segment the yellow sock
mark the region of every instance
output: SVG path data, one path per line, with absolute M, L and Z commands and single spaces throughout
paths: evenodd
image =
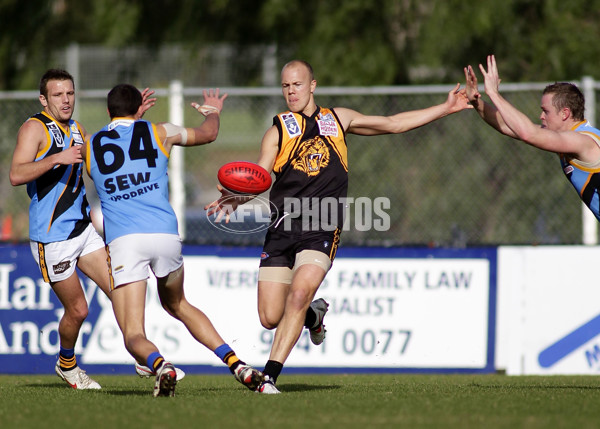
M 59 363 L 60 367 L 64 370 L 70 370 L 76 367 L 77 365 L 76 358 L 77 357 L 73 356 L 69 358 L 66 358 L 59 354 Z
M 232 351 L 228 353 L 223 360 L 230 369 L 236 362 L 240 361 L 240 359 L 235 355 L 236 354 Z
M 164 358 L 162 357 L 158 357 L 153 363 L 152 367 L 153 367 L 154 372 L 157 372 L 160 367 L 164 361 Z

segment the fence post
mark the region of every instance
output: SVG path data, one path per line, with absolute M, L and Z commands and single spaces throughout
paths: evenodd
M 80 83 L 80 54 L 79 45 L 76 43 L 71 43 L 68 47 L 66 51 L 66 63 L 67 71 L 71 74 L 73 78 L 73 82 L 75 90 L 75 106 L 78 106 L 78 101 L 79 99 L 78 94 L 81 90 Z M 79 120 L 80 116 L 78 111 L 81 110 L 76 108 L 73 113 L 73 119 Z
M 184 179 L 183 148 L 179 146 L 173 146 L 170 154 L 169 167 L 170 201 L 178 220 L 179 233 L 183 240 L 186 234 L 185 225 L 185 196 Z M 183 86 L 181 81 L 175 80 L 170 83 L 169 88 L 169 122 L 180 126 L 184 126 L 183 97 Z
M 582 202 L 582 241 L 584 245 L 598 245 L 598 234 L 597 229 L 598 225 L 598 221 L 590 210 Z M 584 93 L 586 118 L 595 126 L 597 126 L 596 122 L 595 101 L 595 83 L 593 78 L 589 76 L 584 76 L 582 79 L 582 92 Z

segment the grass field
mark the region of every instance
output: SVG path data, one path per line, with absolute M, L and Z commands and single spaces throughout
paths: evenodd
M 5 428 L 146 428 L 329 428 L 594 428 L 600 427 L 600 377 L 585 376 L 511 377 L 499 375 L 283 375 L 279 381 L 280 395 L 258 395 L 244 388 L 228 376 L 189 375 L 178 384 L 175 398 L 152 398 L 153 381 L 132 376 L 93 376 L 104 388 L 99 391 L 73 391 L 55 376 L 45 375 L 16 376 L 0 375 L 0 427 Z

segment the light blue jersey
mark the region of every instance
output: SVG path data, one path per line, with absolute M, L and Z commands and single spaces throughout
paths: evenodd
M 600 200 L 599 196 L 600 184 L 600 162 L 592 164 L 587 164 L 561 154 L 560 159 L 563 171 L 568 179 L 577 191 L 581 199 L 592 212 L 599 221 L 600 219 Z M 600 130 L 591 126 L 588 121 L 582 121 L 573 128 L 574 131 L 586 134 L 593 138 L 600 147 Z
M 177 218 L 169 202 L 168 181 L 167 169 L 169 156 L 157 135 L 155 125 L 148 121 L 116 118 L 112 122 L 95 134 L 86 142 L 87 146 L 86 161 L 88 172 L 93 180 L 100 200 L 104 222 L 104 231 L 106 244 L 123 235 L 141 233 L 157 233 L 178 234 Z
M 90 223 L 90 208 L 88 203 L 82 178 L 82 163 L 67 165 L 59 165 L 27 184 L 27 191 L 31 201 L 29 209 L 29 234 L 30 240 L 42 243 L 48 243 L 62 241 L 76 237 L 82 233 Z M 35 161 L 40 161 L 46 157 L 70 148 L 74 145 L 83 144 L 83 139 L 78 123 L 73 120 L 69 121 L 68 128 L 64 129 L 44 112 L 32 116 L 29 120 L 36 120 L 45 125 L 47 144 L 36 154 Z

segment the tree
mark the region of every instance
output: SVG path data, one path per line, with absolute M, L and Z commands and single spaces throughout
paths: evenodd
M 600 37 L 600 0 L 572 0 L 568 2 L 553 0 L 507 0 L 500 2 L 466 2 L 462 0 L 347 0 L 343 2 L 325 2 L 317 0 L 168 0 L 91 0 L 84 6 L 76 0 L 25 1 L 5 0 L 0 3 L 4 37 L 0 42 L 0 89 L 31 88 L 40 73 L 52 63 L 53 53 L 62 50 L 71 43 L 103 45 L 118 48 L 135 45 L 156 48 L 166 44 L 178 44 L 194 55 L 210 44 L 225 43 L 236 49 L 234 66 L 243 68 L 251 47 L 276 46 L 279 67 L 292 58 L 303 58 L 313 64 L 321 85 L 383 85 L 425 83 L 443 83 L 462 80 L 462 68 L 467 64 L 478 65 L 490 52 L 497 55 L 505 81 L 544 81 L 577 79 L 583 75 L 597 75 L 595 63 L 589 59 L 598 57 L 600 46 L 596 42 Z M 238 84 L 261 84 L 255 75 L 259 71 L 248 68 L 247 81 Z

